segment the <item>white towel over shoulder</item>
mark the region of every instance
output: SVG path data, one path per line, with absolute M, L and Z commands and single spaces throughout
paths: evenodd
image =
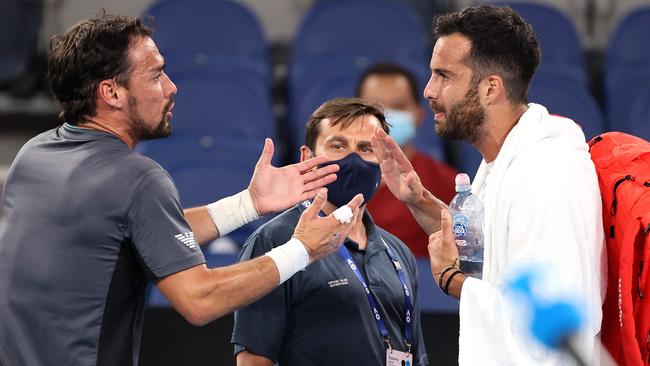
M 572 120 L 552 115 L 541 105 L 530 104 L 528 109 L 508 135 L 497 157 L 489 166 L 483 161 L 477 173 L 473 186 L 473 192 L 482 198 L 485 208 L 485 256 L 483 280 L 467 279 L 462 290 L 460 307 L 459 365 L 555 365 L 566 364 L 566 360 L 528 340 L 528 335 L 517 327 L 501 289 L 504 271 L 519 263 L 534 261 L 553 268 L 558 287 L 571 289 L 585 304 L 587 319 L 586 338 L 582 345 L 588 351 L 593 350 L 594 337 L 600 330 L 603 291 L 604 245 L 600 195 L 597 178 L 582 131 Z

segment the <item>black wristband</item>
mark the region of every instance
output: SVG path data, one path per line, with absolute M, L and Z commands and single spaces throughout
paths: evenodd
M 449 295 L 448 290 L 452 280 L 458 273 L 463 274 L 465 273 L 459 270 L 456 270 L 455 272 L 451 274 L 446 283 L 444 289 L 442 289 L 445 294 L 448 295 Z
M 457 269 L 455 268 L 457 267 L 452 266 L 445 268 L 440 274 L 438 280 L 438 284 L 440 289 L 443 289 L 442 280 L 443 276 L 449 271 L 453 269 Z

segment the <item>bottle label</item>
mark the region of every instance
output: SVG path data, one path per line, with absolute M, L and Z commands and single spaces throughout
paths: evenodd
M 454 214 L 452 219 L 453 223 L 453 229 L 454 235 L 457 239 L 459 238 L 463 238 L 467 235 L 468 231 L 468 227 L 469 221 L 464 215 L 460 213 Z

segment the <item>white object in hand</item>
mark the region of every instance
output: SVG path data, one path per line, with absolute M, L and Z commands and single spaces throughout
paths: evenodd
M 334 211 L 332 214 L 340 223 L 345 224 L 350 223 L 353 217 L 353 214 L 352 210 L 349 206 L 345 205 L 344 205 Z

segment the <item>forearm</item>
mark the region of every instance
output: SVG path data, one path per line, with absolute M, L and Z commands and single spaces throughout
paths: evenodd
M 440 220 L 441 210 L 447 208 L 447 205 L 425 189 L 422 196 L 418 201 L 411 203 L 407 203 L 407 206 L 422 229 L 429 235 L 440 230 Z
M 176 310 L 192 324 L 200 326 L 208 323 L 256 300 L 263 296 L 279 285 L 280 281 L 279 271 L 271 258 L 267 256 L 262 256 L 258 258 L 224 267 L 210 269 L 203 265 L 184 271 L 181 276 L 172 275 L 159 281 L 157 285 Z
M 206 205 L 201 207 L 190 208 L 184 210 L 184 216 L 194 235 L 195 240 L 201 245 L 208 243 L 219 237 L 219 232 L 208 212 Z
M 204 299 L 204 304 L 211 315 L 209 321 L 229 313 L 258 299 L 277 287 L 280 282 L 280 276 L 276 265 L 270 257 L 266 256 L 261 257 L 230 266 L 210 269 L 207 281 L 199 296 Z

